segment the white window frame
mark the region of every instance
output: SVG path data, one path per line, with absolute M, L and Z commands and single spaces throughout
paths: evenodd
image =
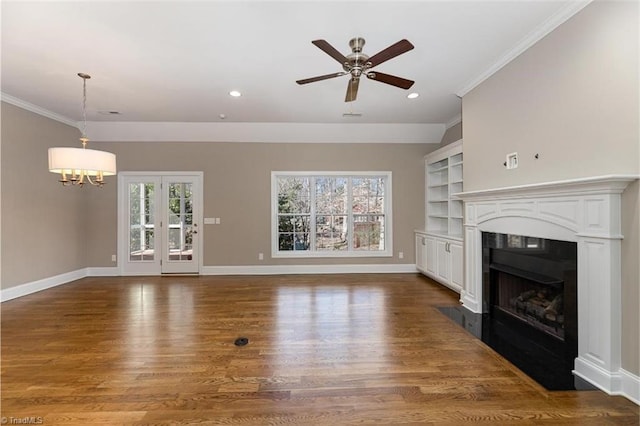
M 305 171 L 271 171 L 271 257 L 276 258 L 319 258 L 336 257 L 340 258 L 363 257 L 393 257 L 393 251 L 392 184 L 392 171 L 386 171 Z M 378 251 L 361 250 L 327 251 L 315 251 L 315 220 L 314 185 L 312 185 L 311 218 L 311 250 L 291 250 L 283 251 L 279 250 L 278 237 L 278 187 L 277 182 L 279 177 L 317 178 L 321 177 L 334 178 L 338 177 L 349 178 L 362 178 L 383 177 L 385 182 L 384 193 L 384 214 L 385 218 L 384 227 L 385 249 Z M 347 221 L 352 222 L 353 215 L 350 204 L 347 214 Z M 348 228 L 353 229 L 351 222 Z M 349 240 L 354 236 L 349 235 Z

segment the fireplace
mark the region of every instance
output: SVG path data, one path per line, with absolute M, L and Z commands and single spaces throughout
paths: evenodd
M 577 355 L 571 362 L 574 374 L 608 393 L 628 396 L 633 400 L 640 400 L 639 381 L 621 367 L 622 328 L 621 303 L 621 194 L 630 182 L 639 178 L 634 175 L 611 175 L 466 192 L 454 195 L 464 201 L 464 263 L 465 276 L 461 297 L 462 305 L 473 313 L 485 315 L 491 312 L 490 287 L 485 286 L 484 276 L 492 272 L 484 269 L 483 233 L 494 233 L 527 236 L 535 238 L 575 243 L 577 254 L 576 277 L 577 309 Z M 540 332 L 551 342 L 573 339 L 567 323 L 567 309 L 564 305 L 563 331 L 551 333 L 548 327 Z M 494 269 L 495 275 L 506 274 L 511 281 L 522 278 L 499 266 Z M 521 325 L 529 320 L 526 315 L 513 323 Z M 558 324 L 540 322 L 554 329 Z M 510 306 L 501 311 L 513 310 Z
M 482 232 L 483 304 L 488 307 L 483 324 L 483 333 L 488 344 L 548 389 L 555 390 L 576 389 L 576 383 L 572 374 L 574 360 L 578 353 L 577 294 L 577 243 L 517 235 Z M 522 349 L 505 350 L 507 346 L 514 346 L 514 339 Z M 503 342 L 506 333 L 500 330 L 508 330 L 511 342 Z

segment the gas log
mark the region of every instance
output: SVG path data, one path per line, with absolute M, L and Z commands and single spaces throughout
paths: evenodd
M 521 315 L 533 318 L 548 325 L 560 327 L 564 323 L 563 306 L 563 297 L 562 293 L 553 293 L 547 289 L 529 290 L 522 293 L 518 296 L 511 299 L 510 303 L 512 310 Z

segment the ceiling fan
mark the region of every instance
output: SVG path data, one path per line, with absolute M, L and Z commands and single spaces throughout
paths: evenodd
M 350 102 L 356 100 L 360 78 L 363 75 L 372 80 L 384 83 L 404 89 L 409 89 L 414 83 L 414 81 L 391 75 L 379 72 L 371 71 L 372 68 L 382 63 L 408 51 L 415 47 L 405 38 L 370 57 L 361 51 L 365 43 L 364 38 L 357 37 L 350 40 L 349 45 L 353 51 L 345 57 L 325 40 L 315 40 L 311 42 L 341 64 L 344 71 L 295 81 L 300 85 L 342 76 L 349 74 L 351 75 L 347 88 L 345 102 Z

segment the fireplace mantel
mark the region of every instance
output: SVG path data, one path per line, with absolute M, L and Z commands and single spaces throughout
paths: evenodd
M 640 175 L 607 175 L 603 176 L 591 177 L 531 184 L 465 192 L 452 194 L 453 197 L 459 198 L 465 201 L 476 201 L 500 199 L 517 198 L 521 197 L 528 198 L 544 195 L 553 195 L 557 196 L 568 195 L 584 195 L 601 193 L 605 192 L 622 193 L 629 183 L 639 178 Z
M 574 373 L 611 394 L 623 394 L 638 402 L 640 398 L 638 378 L 621 369 L 621 214 L 621 195 L 628 184 L 640 177 L 636 175 L 608 175 L 602 176 L 465 192 L 453 194 L 465 202 L 464 242 L 465 246 L 465 276 L 460 300 L 465 307 L 476 313 L 486 312 L 487 307 L 482 305 L 482 232 L 494 232 L 576 242 L 578 250 L 578 356 L 575 361 Z

